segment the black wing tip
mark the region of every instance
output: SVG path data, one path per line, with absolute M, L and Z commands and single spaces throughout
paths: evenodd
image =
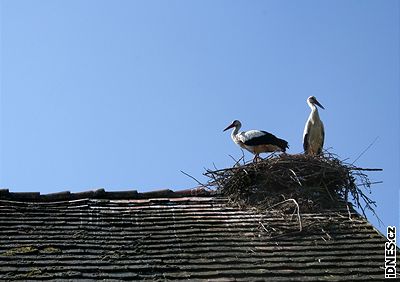
M 308 150 L 308 140 L 307 142 L 308 138 L 308 134 L 305 134 L 304 138 L 303 139 L 303 146 L 304 152 L 307 152 Z
M 289 149 L 289 145 L 287 141 L 282 139 L 280 139 L 281 144 L 280 145 L 279 147 L 281 148 L 283 152 L 286 152 L 286 149 Z

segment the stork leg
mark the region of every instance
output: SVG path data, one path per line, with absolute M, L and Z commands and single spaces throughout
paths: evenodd
M 259 159 L 259 154 L 255 154 L 254 158 L 253 159 L 253 163 L 258 161 Z

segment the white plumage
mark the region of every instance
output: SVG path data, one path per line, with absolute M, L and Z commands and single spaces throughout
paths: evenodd
M 323 109 L 324 108 L 317 100 L 314 96 L 310 96 L 307 100 L 309 107 L 311 108 L 311 112 L 305 125 L 303 136 L 303 147 L 306 154 L 313 155 L 318 155 L 322 153 L 324 143 L 324 139 L 325 135 L 323 122 L 321 121 L 316 105 Z
M 231 128 L 235 128 L 234 129 L 231 134 L 231 137 L 234 142 L 242 148 L 247 150 L 255 155 L 254 162 L 258 158 L 260 153 L 266 152 L 270 152 L 281 151 L 285 152 L 288 147 L 288 143 L 285 140 L 278 138 L 274 135 L 265 131 L 259 130 L 251 130 L 247 131 L 239 132 L 241 125 L 240 121 L 236 120 L 223 130 L 225 131 Z
M 231 137 L 234 141 L 236 143 L 240 142 L 244 143 L 254 138 L 263 136 L 264 134 L 262 131 L 258 130 L 252 130 L 240 132 L 236 134 L 235 135 L 235 131 L 236 130 L 232 131 Z M 239 129 L 238 127 L 237 132 Z

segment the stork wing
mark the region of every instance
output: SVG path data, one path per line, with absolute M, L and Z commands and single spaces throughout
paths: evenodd
M 248 134 L 246 134 L 248 138 L 244 142 L 244 144 L 250 146 L 254 146 L 266 144 L 275 144 L 278 138 L 274 135 L 265 131 L 252 130 L 252 131 L 245 132 Z
M 307 151 L 309 146 L 308 141 L 308 135 L 307 132 L 304 136 L 303 141 L 303 148 L 306 153 Z
M 251 130 L 249 131 L 240 132 L 238 135 L 237 133 L 236 137 L 237 139 L 244 144 L 249 140 L 253 138 L 257 137 L 264 134 L 260 131 L 256 130 Z
M 325 134 L 324 127 L 323 123 L 321 121 L 321 146 L 319 151 L 318 154 L 321 154 L 323 149 L 324 143 Z
M 311 123 L 308 119 L 307 121 L 304 129 L 303 136 L 303 148 L 306 153 L 308 149 L 309 148 L 308 135 L 310 130 L 311 124 Z

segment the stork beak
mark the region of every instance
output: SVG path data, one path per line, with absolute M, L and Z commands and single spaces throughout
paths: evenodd
M 320 108 L 325 109 L 319 102 L 315 99 L 315 104 L 320 107 Z
M 234 127 L 234 123 L 231 124 L 222 131 L 225 131 L 229 129 Z

